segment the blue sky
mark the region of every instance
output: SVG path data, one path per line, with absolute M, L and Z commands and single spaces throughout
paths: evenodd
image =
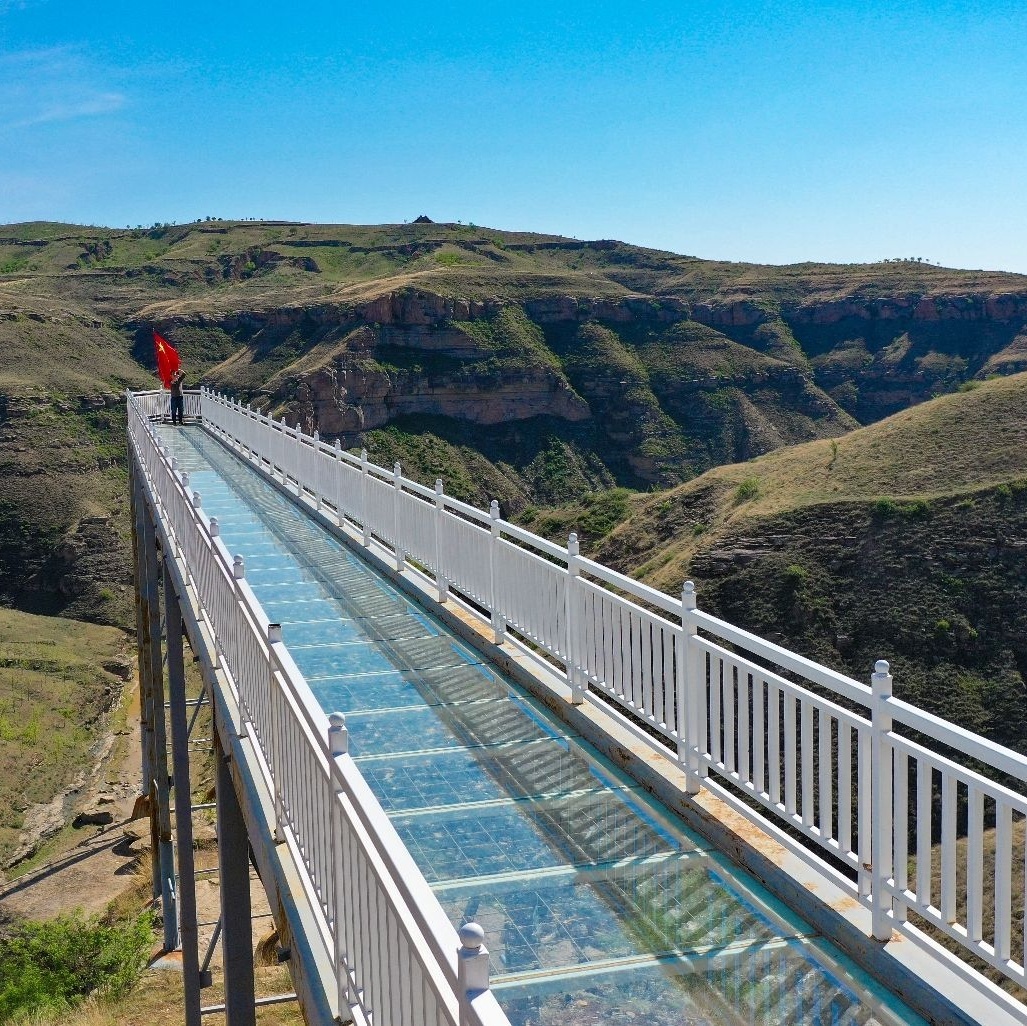
M 1027 271 L 1027 4 L 1016 2 L 753 2 L 635 0 L 629 3 L 347 3 L 129 3 L 80 0 L 0 0 L 0 223 L 42 219 L 125 226 L 214 215 L 354 223 L 401 222 L 425 212 L 435 220 L 622 240 L 708 257 L 781 263 L 807 259 L 846 262 L 914 255 L 953 266 Z

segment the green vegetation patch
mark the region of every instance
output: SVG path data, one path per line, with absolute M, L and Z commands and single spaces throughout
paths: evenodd
M 528 317 L 523 308 L 514 303 L 503 307 L 495 317 L 477 319 L 469 321 L 454 321 L 453 325 L 477 341 L 485 348 L 513 356 L 522 366 L 525 362 L 545 365 L 562 370 L 559 359 L 548 346 L 541 328 Z
M 615 488 L 606 490 L 587 493 L 573 504 L 544 512 L 529 508 L 524 511 L 519 519 L 537 533 L 563 544 L 570 533 L 575 532 L 584 551 L 589 551 L 627 518 L 633 492 L 625 488 Z
M 108 921 L 75 913 L 44 922 L 25 921 L 15 924 L 0 941 L 0 1022 L 11 1022 L 31 1015 L 71 1011 L 89 994 L 116 1000 L 126 996 L 136 984 L 146 963 L 153 936 L 152 921 L 149 912 L 132 918 Z

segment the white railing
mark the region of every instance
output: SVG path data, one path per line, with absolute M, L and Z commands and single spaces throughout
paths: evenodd
M 219 662 L 233 686 L 244 723 L 255 739 L 265 781 L 274 800 L 276 835 L 292 845 L 303 868 L 308 892 L 319 913 L 323 940 L 336 968 L 340 1012 L 359 1007 L 364 1020 L 412 1026 L 509 1026 L 488 985 L 488 953 L 476 924 L 466 924 L 458 934 L 347 752 L 344 717 L 323 713 L 281 640 L 281 628 L 268 620 L 247 583 L 242 557 L 232 557 L 220 538 L 217 520 L 206 517 L 200 497 L 159 439 L 151 421 L 164 413 L 159 394 L 128 395 L 128 427 L 131 446 L 157 511 L 187 569 L 198 601 L 215 639 Z
M 914 912 L 1020 985 L 1027 984 L 1024 949 L 1011 944 L 1024 910 L 1013 905 L 1012 873 L 1027 871 L 1023 842 L 1014 845 L 1013 823 L 1027 815 L 1027 798 L 985 774 L 1003 777 L 1019 789 L 1027 779 L 1027 758 L 892 698 L 888 663 L 878 662 L 869 685 L 817 664 L 698 610 L 691 582 L 678 600 L 579 555 L 574 534 L 565 549 L 500 518 L 495 502 L 488 513 L 445 495 L 440 480 L 432 489 L 355 456 L 219 394 L 204 389 L 200 406 L 205 427 L 274 478 L 361 535 L 365 546 L 375 539 L 392 550 L 398 570 L 410 565 L 433 581 L 441 601 L 453 593 L 488 615 L 497 640 L 509 638 L 548 658 L 565 676 L 574 703 L 589 702 L 631 731 L 639 741 L 683 766 L 691 794 L 716 781 L 718 794 L 746 809 L 754 803 L 849 872 L 846 885 L 873 913 L 873 936 L 886 941 Z M 994 893 L 984 891 L 984 832 L 993 823 L 997 848 Z M 957 868 L 956 825 L 965 818 L 968 860 Z M 941 801 L 940 855 L 931 810 Z M 941 877 L 937 895 L 931 892 L 934 862 Z
M 133 393 L 140 414 L 147 419 L 153 421 L 170 421 L 170 394 L 168 390 L 161 389 L 149 392 L 143 392 Z M 191 419 L 199 419 L 201 403 L 201 390 L 186 390 L 184 394 L 184 401 L 183 405 L 184 417 Z

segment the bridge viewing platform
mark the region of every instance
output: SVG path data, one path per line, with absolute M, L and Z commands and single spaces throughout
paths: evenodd
M 187 394 L 185 427 L 166 424 L 166 393 L 128 394 L 143 719 L 142 782 L 150 803 L 155 851 L 153 889 L 163 902 L 165 947 L 182 949 L 187 1024 L 224 1010 L 231 1026 L 256 1022 L 248 869 L 257 869 L 306 1021 L 402 1026 L 586 1026 L 590 1024 L 1010 1024 L 1027 1022 L 1023 988 L 1026 758 L 894 698 L 888 664 L 880 662 L 866 684 L 820 666 L 702 612 L 690 583 L 674 599 L 579 555 L 574 535 L 561 547 L 502 519 L 495 502 L 488 513 L 380 467 L 213 392 Z M 188 715 L 200 700 L 212 710 L 226 998 L 223 1006 L 202 1005 L 208 974 L 199 946 L 195 910 Z M 204 678 L 202 699 L 185 695 L 183 633 Z

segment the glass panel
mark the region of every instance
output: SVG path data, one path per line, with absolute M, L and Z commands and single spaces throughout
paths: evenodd
M 564 739 L 545 738 L 524 742 L 513 742 L 493 748 L 468 748 L 439 753 L 381 757 L 373 755 L 359 758 L 360 770 L 385 809 L 389 811 L 407 811 L 501 799 L 507 797 L 537 797 L 589 790 L 620 788 L 627 786 L 591 767 Z M 535 773 L 523 776 L 517 771 L 520 766 L 530 766 Z
M 309 680 L 311 690 L 323 709 L 346 713 L 385 709 L 420 708 L 432 703 L 418 689 L 410 676 L 399 671 L 393 671 Z
M 295 567 L 281 572 L 278 576 L 286 579 L 272 582 L 260 583 L 251 582 L 252 589 L 261 603 L 290 602 L 306 602 L 326 598 L 326 592 L 319 584 L 301 578 Z
M 279 585 L 286 583 L 291 587 L 293 583 L 316 584 L 315 579 L 308 571 L 296 565 L 295 561 L 282 562 L 289 558 L 281 555 L 279 559 L 282 565 L 269 567 L 254 566 L 252 558 L 248 552 L 245 554 L 246 568 L 246 578 L 252 588 L 263 587 L 270 585 Z M 324 597 L 323 590 L 313 597 Z
M 455 748 L 480 742 L 461 736 L 460 732 L 454 730 L 448 712 L 448 707 L 435 706 L 421 709 L 405 709 L 374 717 L 355 718 L 347 723 L 350 733 L 352 754 L 356 757 L 366 753 L 375 755 L 426 751 L 445 748 Z M 496 715 L 502 715 L 503 699 L 489 703 Z M 524 740 L 528 737 L 514 737 L 505 740 Z
M 457 702 L 491 701 L 498 697 L 509 697 L 526 705 L 525 700 L 511 695 L 506 689 L 500 688 L 486 669 L 476 666 L 435 669 L 348 674 L 316 679 L 309 683 L 325 710 L 354 711 L 435 705 Z M 467 682 L 460 686 L 449 686 L 444 691 L 434 685 L 438 677 L 449 683 Z M 335 626 L 333 622 L 298 626 L 303 627 Z M 303 649 L 297 647 L 293 657 L 301 657 Z
M 300 649 L 290 652 L 297 665 L 306 678 L 312 681 L 322 677 L 337 677 L 344 674 L 351 675 L 377 673 L 396 669 L 392 661 L 373 643 L 366 642 L 340 646 Z
M 393 817 L 396 828 L 430 882 L 524 871 L 569 864 L 593 864 L 646 857 L 694 848 L 690 842 L 674 837 L 652 819 L 643 818 L 642 809 L 619 791 L 601 791 L 552 799 L 528 800 L 498 808 L 482 807 L 415 815 L 404 814 Z
M 801 941 L 787 940 L 714 951 L 707 954 L 670 960 L 663 964 L 616 966 L 600 973 L 538 978 L 525 983 L 496 984 L 496 996 L 513 1026 L 590 1026 L 633 1023 L 637 1026 L 722 1026 L 841 1026 L 864 1026 L 920 1021 L 907 1012 L 901 1018 L 866 1004 L 842 981 L 810 961 Z
M 455 926 L 474 919 L 485 929 L 494 975 L 569 968 L 597 961 L 633 957 L 642 951 L 655 955 L 705 951 L 743 942 L 768 941 L 780 936 L 779 924 L 737 898 L 710 869 L 705 855 L 696 854 L 610 869 L 573 871 L 552 879 L 515 880 L 443 887 L 439 897 Z
M 327 599 L 315 601 L 296 602 L 286 601 L 261 601 L 261 605 L 270 621 L 283 624 L 335 620 L 339 617 L 339 609 L 334 601 Z

